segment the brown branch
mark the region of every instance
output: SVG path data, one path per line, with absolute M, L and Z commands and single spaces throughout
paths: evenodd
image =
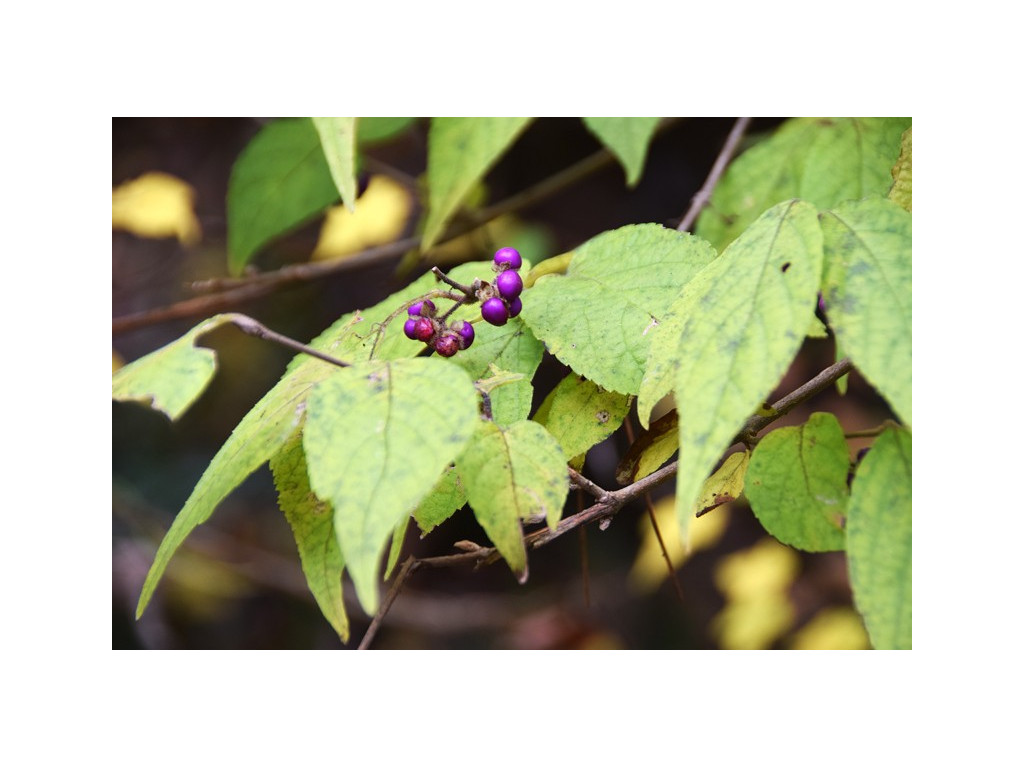
M 697 217 L 710 200 L 711 195 L 725 169 L 735 152 L 752 118 L 746 117 L 740 117 L 735 123 L 704 184 L 692 199 L 691 205 L 678 226 L 678 231 L 688 231 L 693 225 Z

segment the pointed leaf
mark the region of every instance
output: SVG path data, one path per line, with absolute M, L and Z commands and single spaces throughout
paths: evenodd
M 413 516 L 421 530 L 421 538 L 453 515 L 456 511 L 464 506 L 467 501 L 465 490 L 454 467 L 449 467 L 441 476 L 434 488 L 423 500 L 414 512 Z
M 316 128 L 310 118 L 288 118 L 274 121 L 263 127 L 242 152 L 232 168 L 227 197 L 229 270 L 232 275 L 239 275 L 257 251 L 273 239 L 310 220 L 338 199 L 338 191 L 332 178 Z
M 568 475 L 565 455 L 558 443 L 545 428 L 533 421 L 521 421 L 504 430 L 493 423 L 483 423 L 457 462 L 457 469 L 477 520 L 520 581 L 525 581 L 527 573 L 526 552 L 522 537 L 521 520 L 543 515 L 551 529 L 558 523 L 568 491 Z
M 594 383 L 570 372 L 552 391 L 539 409 L 535 420 L 544 426 L 558 441 L 566 456 L 579 456 L 617 431 L 628 411 L 633 398 L 617 393 L 604 390 Z
M 880 435 L 862 461 L 853 482 L 847 520 L 847 550 L 850 579 L 855 604 L 863 617 L 873 646 L 879 649 L 911 649 L 912 643 L 912 445 L 910 433 L 902 429 L 888 429 Z
M 419 118 L 411 117 L 359 117 L 358 122 L 357 143 L 362 146 L 386 141 L 398 135 L 415 122 Z
M 651 331 L 658 326 L 682 287 L 716 256 L 712 248 L 698 238 L 653 224 L 640 224 L 602 233 L 578 248 L 565 275 L 546 275 L 524 292 L 522 317 L 549 351 L 574 370 L 605 389 L 625 394 L 635 394 L 639 389 L 649 349 Z
M 313 117 L 312 120 L 318 134 L 331 176 L 343 202 L 347 209 L 354 211 L 357 191 L 355 165 L 356 117 Z
M 908 128 L 903 134 L 899 159 L 892 170 L 893 182 L 888 197 L 909 212 L 912 212 L 912 128 Z
M 911 214 L 892 201 L 876 198 L 844 204 L 821 215 L 826 260 L 824 290 L 829 320 L 839 343 L 856 367 L 890 404 L 899 418 L 907 425 L 911 424 L 912 311 Z
M 342 553 L 363 609 L 371 615 L 376 611 L 378 599 L 377 580 L 383 550 L 395 527 L 418 506 L 472 435 L 478 421 L 477 397 L 470 378 L 459 368 L 439 359 L 420 358 L 387 362 L 365 362 L 338 371 L 318 384 L 309 398 L 303 439 L 312 489 L 320 498 L 330 501 L 334 509 L 334 523 Z
M 282 449 L 269 461 L 278 493 L 278 503 L 292 529 L 299 552 L 303 570 L 312 593 L 322 612 L 346 644 L 349 638 L 349 624 L 343 601 L 342 578 L 344 564 L 334 531 L 332 511 L 330 505 L 318 499 L 310 488 L 300 431 L 296 430 Z
M 641 176 L 649 144 L 660 120 L 656 117 L 583 117 L 583 121 L 589 130 L 618 158 L 626 173 L 627 185 L 631 187 L 635 186 Z
M 747 473 L 746 491 L 752 510 L 768 532 L 782 543 L 807 551 L 818 552 L 845 549 L 844 521 L 848 499 L 847 475 L 850 467 L 849 449 L 838 421 L 831 413 L 814 413 L 804 425 L 776 429 L 765 436 L 756 447 Z
M 672 310 L 672 319 L 658 331 L 637 406 L 642 420 L 648 419 L 652 405 L 664 394 L 665 381 L 673 382 L 679 417 L 679 463 L 676 494 L 680 525 L 687 528 L 701 485 L 748 416 L 762 404 L 779 382 L 802 344 L 816 304 L 822 263 L 821 233 L 814 207 L 802 201 L 790 201 L 770 209 L 719 257 L 686 286 Z
M 711 204 L 701 213 L 695 232 L 721 250 L 741 233 L 768 208 L 791 198 L 801 198 L 824 210 L 845 201 L 874 194 L 886 195 L 892 183 L 891 169 L 899 154 L 901 133 L 910 125 L 910 118 L 796 118 L 786 122 L 768 139 L 752 147 L 733 162 L 715 189 Z
M 198 337 L 226 323 L 231 322 L 231 314 L 221 314 L 204 321 L 180 338 L 118 369 L 112 376 L 112 399 L 120 401 L 136 401 L 163 412 L 173 421 L 180 417 L 205 390 L 218 367 L 214 350 L 195 346 Z
M 693 510 L 695 515 L 700 516 L 724 504 L 738 499 L 744 490 L 745 480 L 750 460 L 750 453 L 745 450 L 732 454 L 727 457 L 720 468 L 713 473 L 704 483 L 701 493 Z
M 387 562 L 384 572 L 384 580 L 389 579 L 399 559 L 406 532 L 411 518 L 410 516 L 404 516 L 392 532 L 392 539 Z
M 472 188 L 478 183 L 527 126 L 531 118 L 470 117 L 436 117 L 432 119 L 428 141 L 428 160 L 427 177 L 429 188 L 429 210 L 425 222 L 421 249 L 426 251 L 437 242 L 451 218 Z

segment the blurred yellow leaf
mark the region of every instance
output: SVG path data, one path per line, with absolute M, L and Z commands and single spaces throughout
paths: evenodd
M 870 648 L 870 642 L 861 618 L 851 607 L 835 607 L 821 610 L 816 616 L 796 633 L 791 644 L 792 649 L 803 650 L 858 650 Z
M 774 640 L 785 633 L 792 624 L 795 610 L 783 594 L 768 594 L 753 600 L 743 600 L 730 603 L 712 619 L 712 629 L 718 637 L 720 646 L 727 649 L 751 650 L 769 648 Z
M 387 176 L 376 175 L 371 177 L 365 191 L 358 199 L 358 207 L 353 211 L 342 205 L 335 206 L 328 210 L 312 258 L 316 260 L 328 260 L 358 253 L 367 248 L 382 245 L 393 241 L 401 235 L 412 210 L 413 203 L 411 195 L 405 187 Z
M 712 619 L 712 628 L 723 648 L 738 649 L 768 648 L 773 641 L 785 633 L 793 623 L 795 612 L 787 593 L 798 572 L 799 562 L 797 554 L 791 549 L 770 538 L 765 538 L 750 548 L 724 558 L 715 571 L 715 582 L 726 597 L 726 607 Z
M 630 587 L 642 594 L 653 592 L 668 577 L 668 570 L 655 533 L 646 515 L 640 523 L 641 544 L 628 578 Z M 670 496 L 659 500 L 654 507 L 655 518 L 673 567 L 678 569 L 687 557 L 684 553 L 675 516 L 675 498 Z M 691 546 L 690 553 L 713 546 L 723 535 L 729 520 L 728 506 L 723 506 L 693 521 L 691 528 Z
M 195 193 L 191 186 L 176 177 L 160 172 L 150 172 L 116 187 L 112 193 L 112 228 L 128 231 L 141 237 L 152 238 L 176 237 L 183 245 L 194 245 L 200 241 L 201 229 L 193 209 Z
M 724 558 L 716 569 L 715 580 L 718 587 L 728 598 L 737 600 L 784 592 L 792 584 L 799 567 L 799 561 L 795 551 L 770 538 L 764 538 L 752 547 Z

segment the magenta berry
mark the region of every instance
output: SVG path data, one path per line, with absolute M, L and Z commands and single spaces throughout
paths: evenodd
M 498 274 L 495 280 L 495 285 L 502 297 L 509 301 L 514 299 L 519 296 L 523 289 L 523 281 L 518 272 L 512 270 L 508 270 Z
M 403 330 L 407 337 L 412 340 L 417 340 L 416 329 L 418 318 L 410 318 L 405 321 Z
M 459 334 L 447 332 L 440 336 L 434 343 L 434 347 L 438 354 L 445 357 L 450 357 L 456 354 L 461 347 Z
M 473 327 L 469 322 L 463 321 L 458 321 L 452 325 L 452 329 L 459 335 L 461 347 L 463 349 L 469 348 L 472 344 L 475 338 L 475 332 Z
M 409 307 L 408 314 L 412 317 L 420 316 L 427 317 L 433 317 L 436 312 L 436 307 L 432 301 L 427 299 L 415 303 Z
M 414 338 L 427 343 L 434 334 L 434 326 L 431 320 L 425 317 L 415 318 Z
M 513 318 L 518 316 L 521 312 L 523 306 L 521 298 L 515 297 L 508 305 L 508 309 L 509 317 Z
M 522 265 L 522 257 L 516 249 L 509 247 L 503 247 L 494 254 L 494 263 L 500 269 L 507 269 L 518 270 Z
M 483 302 L 481 306 L 481 315 L 484 320 L 490 324 L 497 326 L 502 326 L 507 322 L 509 315 L 508 310 L 503 300 L 497 297 L 493 297 Z

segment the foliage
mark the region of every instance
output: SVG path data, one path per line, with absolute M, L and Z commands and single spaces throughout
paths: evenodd
M 528 271 L 521 315 L 498 327 L 480 321 L 479 306 L 426 273 L 381 303 L 344 315 L 309 345 L 345 363 L 345 368 L 299 353 L 276 386 L 242 420 L 208 467 L 160 546 L 137 605 L 141 617 L 176 549 L 251 472 L 269 462 L 310 588 L 339 637 L 349 640 L 340 577 L 348 572 L 363 610 L 372 615 L 380 606 L 378 585 L 386 551 L 413 518 L 426 536 L 466 503 L 502 557 L 521 580 L 529 573 L 524 525 L 539 523 L 556 533 L 573 473 L 586 453 L 618 428 L 634 405 L 643 427 L 618 469 L 627 495 L 677 452 L 674 516 L 684 550 L 693 517 L 743 493 L 766 530 L 784 545 L 809 551 L 845 550 L 855 599 L 875 648 L 911 647 L 911 131 L 906 118 L 793 119 L 740 155 L 729 167 L 691 235 L 648 222 L 611 229 Z M 262 247 L 339 201 L 355 205 L 355 172 L 361 162 L 363 118 L 305 118 L 271 121 L 237 159 L 229 186 L 229 273 L 241 274 Z M 742 432 L 752 415 L 778 416 L 764 407 L 809 335 L 821 334 L 824 320 L 840 351 L 888 403 L 894 418 L 856 466 L 838 418 L 826 412 L 755 438 Z M 529 118 L 433 118 L 430 128 L 421 252 L 443 240 L 476 185 L 530 124 Z M 146 402 L 176 420 L 207 386 L 216 366 L 212 351 L 196 348 L 197 339 L 222 321 L 219 316 L 199 324 L 179 340 L 115 372 L 113 398 Z M 476 341 L 450 358 L 418 356 L 425 348 L 402 334 L 406 306 L 428 295 L 455 320 L 475 321 Z M 657 122 L 650 118 L 587 118 L 586 127 L 615 153 L 631 186 L 638 181 Z M 571 370 L 532 416 L 533 380 L 545 351 Z M 450 269 L 448 280 L 466 287 L 492 278 L 490 261 L 474 261 Z M 406 128 L 408 121 L 365 123 L 377 135 Z M 391 547 L 387 571 L 394 567 L 398 549 Z

